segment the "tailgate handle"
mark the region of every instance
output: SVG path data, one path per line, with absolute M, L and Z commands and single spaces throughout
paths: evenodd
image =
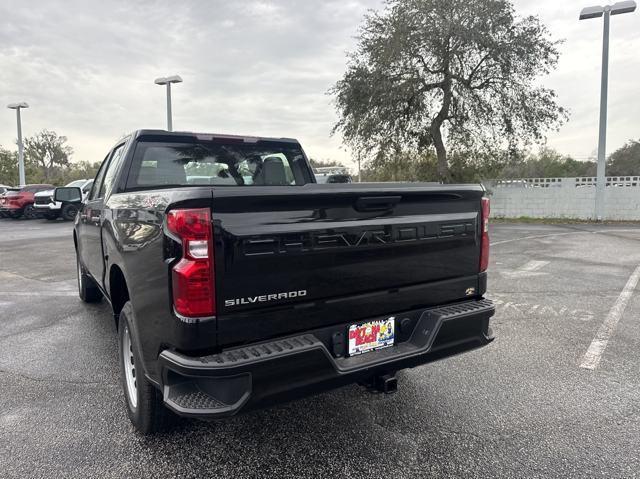
M 396 206 L 396 204 L 400 202 L 402 196 L 380 196 L 378 197 L 362 197 L 358 198 L 355 205 L 355 209 L 362 212 L 369 211 L 385 211 L 391 209 Z

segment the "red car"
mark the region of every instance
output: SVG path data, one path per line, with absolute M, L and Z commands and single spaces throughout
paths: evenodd
M 17 219 L 23 216 L 26 218 L 31 218 L 35 217 L 35 211 L 33 206 L 34 200 L 34 194 L 37 192 L 54 188 L 54 186 L 49 184 L 33 184 L 26 185 L 19 189 L 14 191 L 9 191 L 0 198 L 0 210 L 4 216 L 8 216 L 12 218 Z

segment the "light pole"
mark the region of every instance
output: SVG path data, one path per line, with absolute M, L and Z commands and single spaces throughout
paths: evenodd
M 162 85 L 166 85 L 167 105 L 167 130 L 172 132 L 172 120 L 171 97 L 171 83 L 179 83 L 183 81 L 179 75 L 174 75 L 167 77 L 160 77 L 155 80 L 155 84 Z
M 20 110 L 23 108 L 29 108 L 28 104 L 25 102 L 21 102 L 17 103 L 12 103 L 6 106 L 10 109 L 16 110 L 17 122 L 18 151 L 19 181 L 19 186 L 22 186 L 26 184 L 24 162 L 24 157 L 22 137 L 21 116 Z
M 607 104 L 608 82 L 609 31 L 610 16 L 620 14 L 633 12 L 636 8 L 636 1 L 622 1 L 612 5 L 587 7 L 581 11 L 579 18 L 581 20 L 604 17 L 602 59 L 601 86 L 598 151 L 597 166 L 596 201 L 595 206 L 596 220 L 603 220 L 604 210 L 605 176 L 606 148 Z

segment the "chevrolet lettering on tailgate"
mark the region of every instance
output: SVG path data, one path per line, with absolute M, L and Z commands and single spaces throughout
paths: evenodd
M 247 238 L 242 241 L 243 248 L 242 252 L 246 257 L 276 254 L 284 254 L 332 249 L 385 246 L 406 242 L 435 240 L 460 236 L 475 235 L 476 222 L 468 221 L 457 223 L 433 223 L 397 225 L 371 230 L 349 230 L 319 231 L 300 234 L 286 234 L 278 236 L 266 236 Z

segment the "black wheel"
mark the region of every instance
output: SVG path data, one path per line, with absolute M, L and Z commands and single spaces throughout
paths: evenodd
M 164 406 L 161 393 L 145 376 L 142 366 L 141 355 L 133 338 L 131 323 L 134 317 L 131 303 L 127 301 L 120 312 L 118 325 L 119 349 L 121 380 L 129 419 L 137 431 L 145 435 L 151 434 L 165 430 L 175 421 L 176 416 Z
M 102 294 L 98 287 L 90 276 L 86 274 L 77 254 L 77 279 L 79 296 L 84 302 L 91 303 L 99 302 L 102 298 Z
M 74 220 L 76 215 L 78 211 L 78 209 L 77 205 L 71 204 L 67 204 L 65 205 L 64 205 L 61 211 L 61 215 L 63 219 L 67 221 L 71 221 Z
M 37 214 L 37 213 L 33 205 L 27 205 L 24 209 L 23 214 L 26 220 L 27 219 L 32 219 L 36 218 Z

